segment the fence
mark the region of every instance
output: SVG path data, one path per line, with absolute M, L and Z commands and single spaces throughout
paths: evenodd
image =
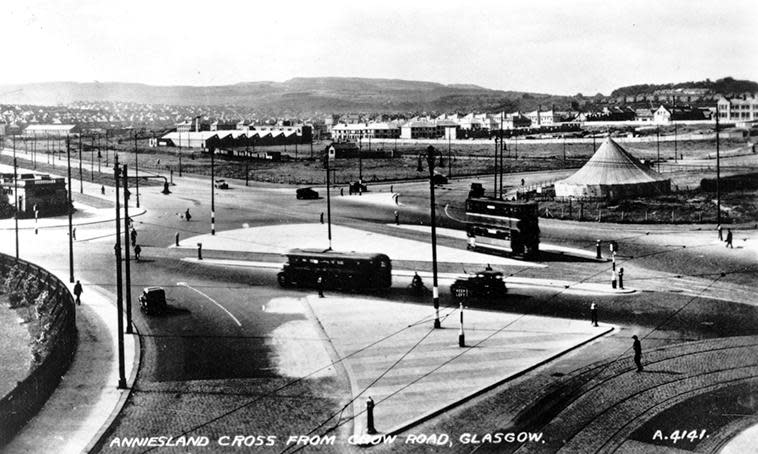
M 36 309 L 45 308 L 45 322 L 41 332 L 36 341 L 43 346 L 44 353 L 37 358 L 30 374 L 11 391 L 0 399 L 0 448 L 8 443 L 22 426 L 39 411 L 56 388 L 61 378 L 67 371 L 72 361 L 77 344 L 77 335 L 74 300 L 66 285 L 51 273 L 27 261 L 15 259 L 4 254 L 0 254 L 0 275 L 6 276 L 13 267 L 17 266 L 22 272 L 22 277 L 34 276 L 39 280 L 41 292 L 47 290 L 47 299 L 39 304 Z M 19 288 L 23 279 L 19 279 L 15 285 Z

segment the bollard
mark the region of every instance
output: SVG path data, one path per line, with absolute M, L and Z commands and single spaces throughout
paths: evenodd
M 179 240 L 180 236 L 179 232 L 176 232 L 175 237 L 175 246 L 179 247 Z
M 369 396 L 366 401 L 367 426 L 367 434 L 373 435 L 377 433 L 377 432 L 374 426 L 374 416 L 373 411 L 374 407 L 374 403 L 373 399 Z
M 202 260 L 202 243 L 197 243 L 198 251 L 198 260 Z
M 596 257 L 597 259 L 601 259 L 602 258 L 601 251 L 601 240 L 599 239 L 597 240 L 596 241 Z
M 465 347 L 465 337 L 463 327 L 463 305 L 461 301 L 460 306 L 460 320 L 459 341 L 459 347 Z

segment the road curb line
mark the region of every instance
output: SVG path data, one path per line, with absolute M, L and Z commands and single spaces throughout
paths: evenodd
M 140 369 L 142 356 L 141 352 L 142 350 L 140 331 L 132 319 L 132 327 L 134 331 L 132 335 L 134 346 L 134 350 L 132 366 L 127 379 L 127 388 L 121 391 L 119 399 L 108 417 L 103 423 L 100 428 L 83 450 L 83 452 L 87 453 L 91 452 L 99 445 L 101 440 L 114 424 L 124 407 L 134 388 L 134 384 Z M 110 296 L 104 297 L 112 303 Z M 126 313 L 124 307 L 124 314 Z
M 327 347 L 327 351 L 329 355 L 333 365 L 341 371 L 347 379 L 351 391 L 350 399 L 355 399 L 355 394 L 358 388 L 353 372 L 351 368 L 343 356 L 340 356 L 340 353 L 328 335 L 320 320 L 313 309 L 310 302 L 311 295 L 308 295 L 301 299 L 302 303 L 305 309 L 305 315 L 316 327 L 322 335 Z M 349 419 L 353 427 L 352 433 L 355 429 L 355 401 L 348 407 L 350 412 Z

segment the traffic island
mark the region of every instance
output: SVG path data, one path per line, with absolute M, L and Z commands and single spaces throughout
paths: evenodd
M 433 309 L 424 305 L 391 302 L 363 297 L 344 297 L 327 295 L 327 299 L 308 296 L 308 302 L 313 314 L 344 363 L 352 387 L 354 420 L 354 437 L 371 444 L 376 437 L 368 432 L 369 426 L 380 434 L 389 435 L 400 433 L 491 389 L 614 330 L 612 325 L 591 326 L 587 321 L 523 315 L 492 311 L 466 309 L 465 321 L 466 347 L 459 346 L 459 307 L 444 307 L 441 312 L 442 329 L 433 329 Z M 373 424 L 368 425 L 366 400 L 372 398 Z

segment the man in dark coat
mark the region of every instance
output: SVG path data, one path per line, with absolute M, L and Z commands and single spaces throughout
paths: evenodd
M 726 241 L 726 247 L 733 248 L 732 242 L 733 240 L 733 235 L 731 229 L 727 229 L 727 233 L 725 243 Z
M 591 316 L 591 322 L 592 326 L 597 327 L 598 325 L 598 314 L 597 307 L 595 303 L 592 303 L 590 308 Z
M 634 361 L 637 367 L 637 372 L 642 372 L 643 368 L 641 361 L 641 343 L 637 336 L 633 335 L 633 339 Z
M 79 280 L 77 280 L 73 291 L 76 298 L 76 304 L 79 305 L 81 304 L 80 297 L 83 292 L 83 289 L 81 284 Z

